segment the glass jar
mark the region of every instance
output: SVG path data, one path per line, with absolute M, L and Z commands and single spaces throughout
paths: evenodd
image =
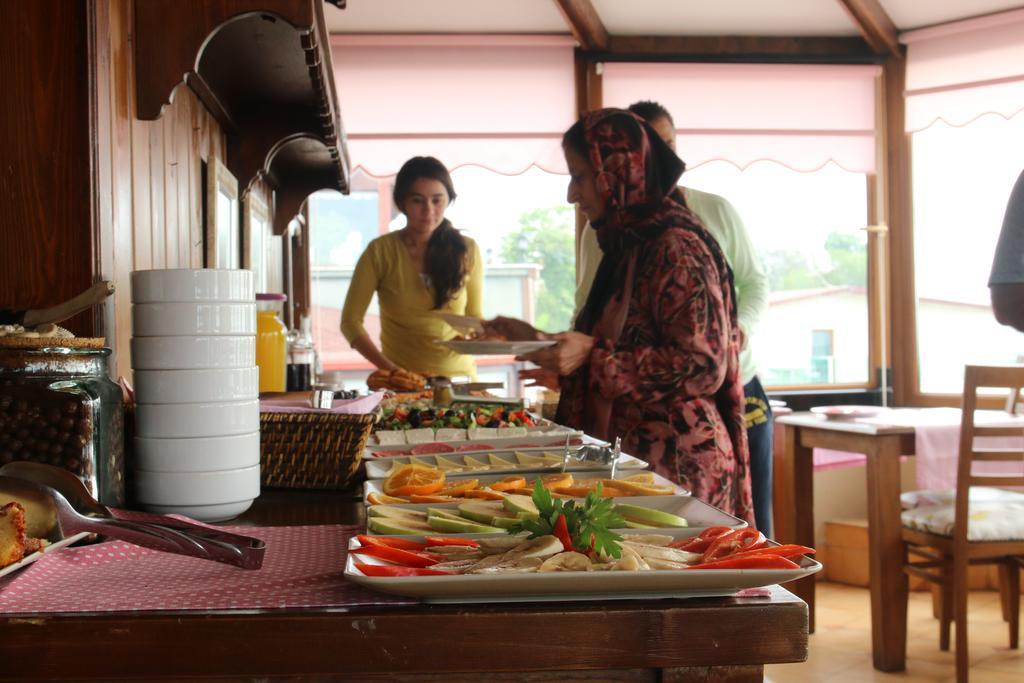
M 108 377 L 107 366 L 110 349 L 51 348 L 37 349 L 11 348 L 0 350 L 0 464 L 23 460 L 59 466 L 77 475 L 102 504 L 123 507 L 125 498 L 123 425 L 124 421 L 122 390 Z
M 278 314 L 279 304 L 287 299 L 285 294 L 256 294 L 257 308 L 256 362 L 259 369 L 259 392 L 282 392 L 286 391 L 287 339 L 287 330 Z

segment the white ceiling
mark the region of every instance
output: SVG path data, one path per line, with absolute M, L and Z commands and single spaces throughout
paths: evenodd
M 591 0 L 610 35 L 719 35 L 856 36 L 858 32 L 838 0 Z M 329 30 L 333 33 L 546 33 L 567 34 L 568 30 L 554 0 L 348 0 L 345 11 L 326 3 L 325 8 Z M 1024 0 L 879 0 L 900 31 L 1012 9 L 1024 8 Z

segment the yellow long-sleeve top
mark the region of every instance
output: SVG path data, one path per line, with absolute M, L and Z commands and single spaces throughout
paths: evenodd
M 374 292 L 378 295 L 381 323 L 381 350 L 386 357 L 401 367 L 424 374 L 452 376 L 465 375 L 476 378 L 476 368 L 472 357 L 455 353 L 435 343 L 435 339 L 451 339 L 457 332 L 441 319 L 433 308 L 433 290 L 425 284 L 396 231 L 372 240 L 358 260 L 346 297 L 341 318 L 341 332 L 350 343 L 366 332 L 363 321 Z M 468 248 L 469 267 L 466 283 L 440 311 L 482 318 L 483 264 L 478 245 L 471 238 L 465 237 Z

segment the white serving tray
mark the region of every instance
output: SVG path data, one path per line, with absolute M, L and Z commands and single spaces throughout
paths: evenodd
M 446 484 L 455 484 L 468 479 L 478 479 L 481 486 L 485 486 L 489 483 L 503 479 L 506 475 L 488 473 L 482 475 L 470 474 L 446 477 Z M 372 479 L 364 482 L 364 504 L 369 505 L 367 498 L 371 493 L 384 494 L 383 489 L 384 479 Z M 655 485 L 673 487 L 675 495 L 689 495 L 689 493 L 663 476 L 653 473 Z M 607 478 L 608 471 L 597 470 L 579 473 L 581 478 L 591 479 L 600 478 Z M 517 471 L 516 474 L 520 474 L 526 478 L 528 487 L 532 487 L 532 480 L 547 473 L 542 471 L 530 473 L 523 471 Z M 615 478 L 622 479 L 637 473 L 636 471 L 617 471 Z M 621 502 L 626 503 L 631 499 L 645 498 L 654 496 L 628 496 L 620 498 Z M 478 498 L 467 498 L 465 502 L 482 500 Z
M 640 496 L 617 499 L 621 503 L 665 511 L 686 518 L 688 527 L 645 529 L 624 528 L 614 530 L 618 533 L 637 534 L 651 533 L 669 535 L 675 538 L 684 538 L 710 526 L 725 526 L 733 528 L 743 528 L 749 525 L 744 521 L 689 495 L 678 495 L 674 496 Z M 425 512 L 428 508 L 449 509 L 456 509 L 460 503 L 439 503 L 435 504 L 405 504 L 397 506 L 404 510 L 417 510 Z M 435 535 L 446 536 L 473 537 L 473 534 L 465 534 L 437 531 Z M 374 505 L 367 508 L 367 515 L 373 516 Z M 392 534 L 380 534 L 367 530 L 366 534 L 388 536 Z
M 482 439 L 464 439 L 453 441 L 433 441 L 417 444 L 411 444 L 379 445 L 376 440 L 376 433 L 372 433 L 365 449 L 370 454 L 407 451 L 416 446 L 426 445 L 432 443 L 446 443 L 454 446 L 478 444 L 485 451 L 487 446 L 494 448 L 554 446 L 564 446 L 567 438 L 571 440 L 585 439 L 583 432 L 559 425 L 551 424 L 527 428 L 527 436 L 498 437 Z M 606 443 L 597 440 L 587 441 L 587 443 Z
M 763 587 L 795 580 L 819 572 L 823 565 L 806 556 L 799 561 L 800 569 L 743 569 L 739 570 L 709 569 L 630 571 L 553 572 L 547 573 L 393 577 L 367 577 L 354 566 L 356 561 L 367 564 L 389 564 L 375 558 L 348 554 L 344 574 L 346 579 L 378 591 L 423 599 L 427 602 L 443 603 L 564 601 L 569 600 L 606 600 L 730 596 L 743 589 Z M 350 550 L 358 546 L 358 541 L 352 538 L 349 545 Z M 698 530 L 692 528 L 690 536 Z
M 434 455 L 421 456 L 397 456 L 370 458 L 363 461 L 368 479 L 382 479 L 387 477 L 392 466 L 413 463 L 436 466 L 437 462 Z M 438 454 L 451 462 L 464 462 L 463 457 L 467 455 L 485 461 L 490 453 L 510 461 L 514 461 L 516 452 L 539 457 L 544 451 L 561 455 L 562 449 L 544 448 L 531 448 L 529 449 L 510 449 Z M 500 466 L 494 466 L 487 469 L 467 470 L 452 472 L 452 476 L 465 477 L 486 476 L 502 474 L 523 474 L 531 472 L 550 472 L 560 470 L 561 464 L 544 467 L 538 467 L 530 465 L 522 465 L 512 468 L 504 468 Z M 633 456 L 624 453 L 619 456 L 617 469 L 639 470 L 648 467 L 648 463 Z M 570 460 L 567 472 L 598 471 L 605 469 L 592 462 L 579 462 Z

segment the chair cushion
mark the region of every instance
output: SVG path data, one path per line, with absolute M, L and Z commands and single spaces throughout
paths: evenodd
M 927 506 L 940 505 L 954 505 L 956 491 L 952 489 L 945 490 L 939 489 L 937 490 L 922 490 L 905 492 L 900 495 L 901 506 L 904 510 Z M 1009 490 L 989 487 L 974 486 L 969 489 L 969 502 L 1024 502 L 1024 494 Z
M 981 501 L 968 503 L 969 520 L 967 537 L 969 541 L 989 541 L 1024 540 L 1024 502 L 1004 502 Z M 931 505 L 903 511 L 901 515 L 903 526 L 919 531 L 946 536 L 952 535 L 955 510 L 953 505 Z

